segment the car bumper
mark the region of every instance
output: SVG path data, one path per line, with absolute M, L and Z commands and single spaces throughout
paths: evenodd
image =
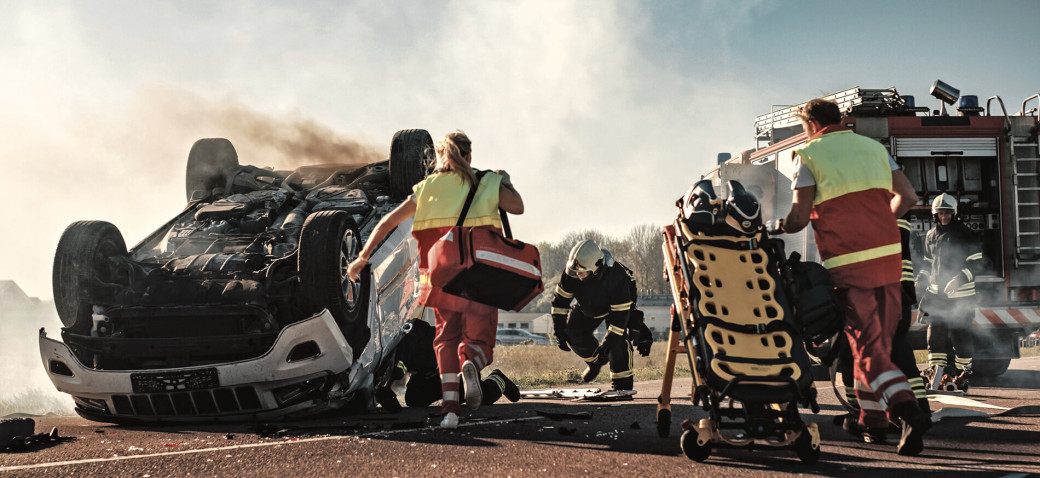
M 327 311 L 284 328 L 268 352 L 254 359 L 197 367 L 156 370 L 109 371 L 93 369 L 81 364 L 65 343 L 48 338 L 41 329 L 39 342 L 42 361 L 49 377 L 58 390 L 73 395 L 78 413 L 88 419 L 111 422 L 167 422 L 274 419 L 305 412 L 312 413 L 332 406 L 328 392 L 339 375 L 352 366 L 352 352 L 331 315 Z

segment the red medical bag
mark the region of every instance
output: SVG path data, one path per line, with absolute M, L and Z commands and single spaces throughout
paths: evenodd
M 504 310 L 519 311 L 544 290 L 539 250 L 534 246 L 512 238 L 506 213 L 500 209 L 505 236 L 493 227 L 480 227 L 472 228 L 462 226 L 475 192 L 475 187 L 467 199 L 457 224 L 436 242 L 429 251 L 429 273 L 431 285 L 441 288 L 444 292 Z

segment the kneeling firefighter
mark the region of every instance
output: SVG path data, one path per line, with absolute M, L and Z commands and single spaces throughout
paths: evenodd
M 393 382 L 388 386 L 377 391 L 376 396 L 378 403 L 388 411 L 395 412 L 402 408 L 399 402 L 394 388 L 406 380 L 405 391 L 405 403 L 410 407 L 424 407 L 442 399 L 441 380 L 434 347 L 435 328 L 424 320 L 412 319 L 407 325 L 407 332 L 397 348 L 396 363 L 392 372 Z M 490 405 L 504 396 L 511 402 L 517 402 L 521 397 L 519 388 L 500 369 L 496 369 L 480 382 L 482 393 L 482 405 Z M 465 400 L 464 383 L 461 396 Z
M 652 333 L 644 322 L 642 312 L 635 308 L 636 286 L 632 272 L 591 240 L 584 240 L 575 245 L 570 252 L 566 267 L 555 290 L 552 305 L 554 332 L 559 347 L 566 352 L 572 350 L 588 364 L 582 375 L 583 381 L 590 382 L 597 377 L 603 365 L 610 363 L 612 386 L 613 390 L 631 390 L 633 386 L 633 360 L 631 340 L 642 356 L 648 356 L 653 340 Z M 608 331 L 600 342 L 596 341 L 594 332 L 605 319 Z

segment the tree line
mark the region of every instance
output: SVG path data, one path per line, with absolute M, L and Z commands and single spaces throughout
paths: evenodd
M 614 258 L 632 270 L 637 282 L 640 296 L 669 293 L 668 284 L 664 281 L 662 244 L 663 234 L 661 225 L 647 224 L 635 226 L 626 234 L 620 238 L 606 235 L 596 230 L 585 230 L 568 233 L 557 242 L 541 242 L 536 244 L 540 253 L 545 292 L 525 307 L 522 312 L 549 312 L 554 291 L 564 270 L 570 251 L 574 245 L 583 240 L 590 239 L 594 241 L 603 249 L 609 251 Z

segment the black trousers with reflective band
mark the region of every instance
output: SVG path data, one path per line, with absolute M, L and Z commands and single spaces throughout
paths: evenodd
M 577 307 L 573 307 L 568 314 L 566 331 L 570 339 L 569 342 L 570 346 L 575 353 L 587 361 L 592 358 L 600 342 L 594 335 L 594 331 L 605 321 L 606 317 L 596 318 L 587 316 Z M 632 389 L 632 350 L 627 336 L 623 336 L 622 340 L 617 340 L 608 352 L 608 363 L 616 389 Z

